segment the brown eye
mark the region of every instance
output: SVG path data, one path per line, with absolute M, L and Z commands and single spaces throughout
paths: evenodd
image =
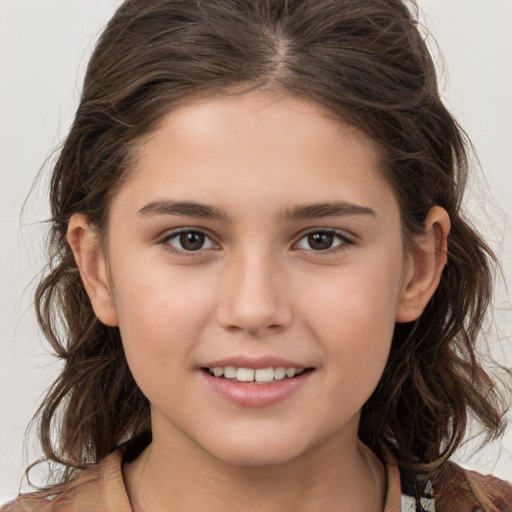
M 309 247 L 314 250 L 325 250 L 331 248 L 334 240 L 334 234 L 331 232 L 318 232 L 309 234 L 307 238 Z
M 164 243 L 176 251 L 180 252 L 190 252 L 199 251 L 205 249 L 211 249 L 215 247 L 215 245 L 211 239 L 204 233 L 200 231 L 191 230 L 189 231 L 185 231 L 175 232 L 174 234 L 170 234 L 163 242 Z
M 333 250 L 342 249 L 346 246 L 352 243 L 344 234 L 335 230 L 325 230 L 312 231 L 303 236 L 295 246 L 299 249 L 305 249 L 311 251 L 319 252 Z
M 205 240 L 205 236 L 203 233 L 195 232 L 190 232 L 188 233 L 182 233 L 179 237 L 179 241 L 182 248 L 186 250 L 191 251 L 199 250 L 203 247 Z

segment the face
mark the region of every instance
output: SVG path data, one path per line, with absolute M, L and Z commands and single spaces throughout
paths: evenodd
M 128 363 L 139 386 L 151 403 L 154 437 L 229 463 L 257 465 L 289 461 L 325 447 L 355 442 L 360 410 L 375 388 L 386 365 L 395 322 L 401 310 L 413 269 L 403 250 L 399 210 L 393 192 L 383 177 L 378 147 L 361 132 L 327 115 L 317 103 L 292 96 L 253 92 L 238 96 L 221 96 L 183 106 L 169 114 L 153 134 L 142 142 L 135 168 L 112 201 L 108 231 L 108 288 L 112 301 L 110 318 L 104 306 L 96 306 L 97 313 L 106 323 L 119 324 Z

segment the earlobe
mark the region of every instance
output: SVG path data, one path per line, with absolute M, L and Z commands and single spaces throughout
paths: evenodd
M 100 244 L 97 232 L 84 214 L 76 214 L 71 217 L 68 227 L 67 239 L 72 251 L 84 285 L 95 313 L 101 322 L 109 326 L 118 326 L 117 314 L 108 277 L 106 260 Z
M 415 243 L 412 251 L 410 264 L 402 290 L 397 309 L 396 322 L 408 322 L 416 320 L 421 314 L 439 285 L 442 272 L 447 260 L 447 240 L 450 229 L 450 219 L 446 211 L 438 206 L 433 206 L 425 219 L 425 233 L 415 238 Z

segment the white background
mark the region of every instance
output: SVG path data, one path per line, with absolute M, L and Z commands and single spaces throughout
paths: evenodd
M 116 0 L 0 0 L 0 375 L 0 503 L 16 496 L 24 468 L 36 455 L 33 436 L 27 439 L 28 453 L 24 454 L 23 441 L 24 431 L 44 390 L 55 376 L 59 366 L 47 354 L 36 327 L 31 304 L 34 279 L 44 264 L 42 253 L 45 220 L 48 216 L 45 197 L 46 181 L 41 182 L 30 197 L 22 216 L 21 210 L 37 171 L 66 134 L 78 101 L 80 85 L 88 56 L 101 29 L 120 1 Z M 489 238 L 491 245 L 501 256 L 509 288 L 512 288 L 512 237 L 510 227 L 505 225 L 512 220 L 512 0 L 419 0 L 428 26 L 442 50 L 446 71 L 441 82 L 446 100 L 473 140 L 486 178 L 478 178 L 472 188 L 470 206 L 480 228 Z M 469 447 L 458 455 L 467 466 L 512 480 L 512 430 L 510 426 L 501 443 L 485 449 L 467 460 L 473 449 Z M 502 363 L 512 365 L 512 325 L 509 298 L 503 285 L 499 290 L 495 310 L 497 328 L 490 332 L 494 353 Z

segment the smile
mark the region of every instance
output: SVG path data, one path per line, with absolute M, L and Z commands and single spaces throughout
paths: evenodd
M 257 368 L 245 366 L 239 366 L 215 364 L 201 368 L 206 384 L 216 395 L 238 406 L 246 408 L 257 408 L 271 406 L 290 398 L 306 386 L 314 373 L 315 368 L 276 366 L 269 366 Z
M 282 366 L 255 369 L 242 367 L 228 366 L 222 367 L 218 366 L 211 368 L 207 368 L 209 374 L 215 377 L 227 379 L 236 382 L 251 382 L 264 384 L 285 379 L 293 378 L 303 373 L 306 369 L 286 368 Z

